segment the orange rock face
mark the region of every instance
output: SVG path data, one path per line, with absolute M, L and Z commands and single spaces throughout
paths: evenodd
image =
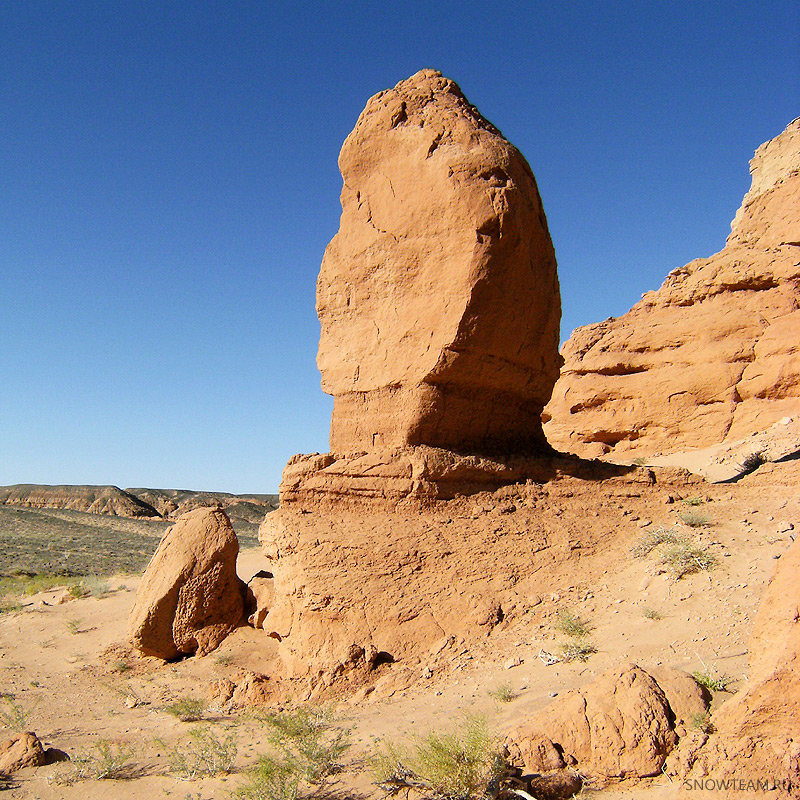
M 236 575 L 236 561 L 239 548 L 236 534 L 222 509 L 199 508 L 184 515 L 165 533 L 139 585 L 136 601 L 129 617 L 128 634 L 135 647 L 145 654 L 167 659 L 194 653 L 203 655 L 213 650 L 243 619 L 245 586 Z
M 370 99 L 344 144 L 338 161 L 343 178 L 341 226 L 325 252 L 317 287 L 317 310 L 321 325 L 318 359 L 323 389 L 335 398 L 331 430 L 331 451 L 340 454 L 424 444 L 459 450 L 524 450 L 544 444 L 539 413 L 550 396 L 561 363 L 557 351 L 560 303 L 555 257 L 535 179 L 524 157 L 468 102 L 456 84 L 432 70 L 425 70 Z
M 733 798 L 741 794 L 734 784 L 729 792 L 720 788 L 733 779 L 764 783 L 764 797 L 768 788 L 776 798 L 796 798 L 800 789 L 800 744 L 798 737 L 800 709 L 800 567 L 800 540 L 781 557 L 778 568 L 763 597 L 754 624 L 749 650 L 749 674 L 746 686 L 712 717 L 717 732 L 711 737 L 701 739 L 683 758 L 690 771 L 684 775 L 684 788 L 700 797 Z M 692 791 L 709 777 L 717 779 L 712 791 L 704 793 Z
M 684 706 L 694 712 L 703 712 L 706 706 L 701 690 L 687 674 L 662 670 L 663 679 L 671 691 L 665 691 L 654 677 L 635 665 L 626 665 L 602 676 L 583 690 L 569 692 L 539 712 L 534 722 L 520 726 L 509 733 L 505 741 L 513 762 L 531 772 L 545 772 L 563 767 L 565 763 L 576 764 L 582 774 L 600 777 L 645 777 L 659 774 L 667 757 L 678 741 L 674 725 L 680 718 L 674 707 Z
M 724 250 L 709 258 L 696 260 L 672 272 L 658 291 L 648 292 L 625 316 L 576 329 L 561 349 L 565 364 L 545 413 L 547 438 L 554 446 L 591 457 L 607 451 L 648 454 L 708 446 L 765 429 L 800 406 L 800 134 L 800 118 L 777 137 L 759 148 L 751 162 L 752 186 L 736 216 Z

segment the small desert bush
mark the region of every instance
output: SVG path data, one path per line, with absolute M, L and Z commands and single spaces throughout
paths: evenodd
M 643 534 L 631 550 L 631 554 L 636 558 L 643 558 L 658 550 L 658 563 L 666 567 L 676 580 L 686 575 L 709 570 L 716 566 L 718 560 L 703 547 L 680 535 L 673 529 L 661 527 L 653 531 Z
M 55 783 L 68 785 L 76 781 L 91 778 L 102 780 L 125 780 L 135 778 L 139 774 L 133 760 L 135 752 L 133 747 L 120 742 L 107 739 L 99 739 L 88 754 L 75 756 L 70 763 L 69 768 L 58 774 Z
M 691 714 L 690 721 L 691 727 L 704 733 L 709 734 L 714 733 L 716 729 L 712 722 L 708 711 L 703 712 L 695 712 Z
M 704 671 L 692 671 L 692 676 L 699 685 L 713 692 L 727 691 L 731 684 L 732 678 L 728 675 L 724 673 L 719 673 L 712 669 L 704 665 Z
M 338 726 L 336 718 L 331 709 L 323 707 L 302 707 L 292 712 L 264 715 L 258 718 L 267 727 L 267 737 L 273 748 L 273 753 L 261 757 L 246 773 L 245 783 L 237 789 L 234 796 L 240 800 L 296 800 L 300 795 L 305 784 L 310 784 L 321 790 L 328 777 L 340 769 L 339 760 L 349 747 L 349 731 Z
M 556 626 L 567 638 L 560 643 L 560 657 L 563 662 L 581 661 L 586 662 L 590 656 L 598 651 L 588 637 L 594 628 L 593 624 L 572 613 L 570 610 L 565 609 L 560 612 Z
M 709 518 L 700 512 L 693 509 L 688 509 L 680 514 L 680 517 L 683 522 L 690 527 L 696 528 L 708 526 L 710 522 Z
M 72 583 L 68 588 L 69 593 L 76 598 L 83 598 L 91 596 L 100 598 L 110 593 L 111 590 L 107 581 L 97 576 L 89 576 L 76 583 Z
M 83 620 L 79 618 L 72 618 L 65 621 L 65 626 L 67 630 L 70 634 L 75 635 L 80 634 L 82 631 Z
M 506 766 L 500 753 L 499 743 L 490 732 L 484 717 L 466 716 L 459 728 L 449 732 L 431 732 L 417 738 L 410 749 L 401 748 L 391 742 L 379 744 L 372 760 L 373 775 L 376 782 L 391 791 L 413 786 L 420 787 L 433 796 L 445 800 L 476 800 L 487 797 L 493 784 L 506 772 Z
M 663 618 L 661 613 L 657 610 L 650 607 L 644 607 L 642 610 L 643 615 L 648 619 L 656 621 L 660 620 Z
M 576 638 L 563 641 L 560 645 L 560 657 L 563 662 L 570 662 L 577 661 L 586 662 L 590 656 L 597 652 L 597 648 L 590 641 L 580 638 Z
M 0 614 L 3 614 L 15 612 L 20 610 L 24 607 L 22 605 L 16 602 L 12 601 L 0 601 Z
M 236 736 L 233 732 L 218 736 L 208 727 L 198 726 L 190 731 L 187 742 L 176 744 L 170 747 L 162 741 L 157 742 L 166 755 L 170 770 L 182 779 L 193 779 L 198 777 L 232 773 L 238 749 Z
M 766 463 L 766 458 L 762 452 L 754 452 L 744 458 L 740 466 L 743 474 L 748 474 L 754 472 L 757 468 Z
M 557 628 L 564 634 L 572 638 L 582 638 L 588 636 L 594 628 L 590 622 L 579 617 L 567 609 L 562 609 L 559 613 L 558 617 Z
M 686 575 L 709 570 L 716 566 L 718 560 L 703 547 L 688 540 L 683 539 L 664 548 L 660 557 L 660 563 L 668 569 L 676 580 Z
M 27 729 L 30 713 L 17 701 L 12 693 L 5 693 L 0 696 L 0 725 L 9 731 L 17 733 Z
M 268 728 L 268 739 L 275 748 L 281 752 L 284 761 L 298 766 L 304 778 L 312 784 L 318 783 L 339 769 L 339 760 L 349 747 L 349 731 L 337 726 L 334 712 L 328 707 L 301 707 L 294 711 L 268 715 L 263 720 Z
M 301 773 L 291 765 L 269 756 L 261 756 L 254 765 L 247 770 L 245 778 L 245 783 L 236 789 L 232 796 L 238 800 L 296 800 L 300 795 Z
M 164 707 L 165 711 L 183 722 L 195 722 L 202 719 L 206 710 L 206 703 L 201 699 L 183 697 Z
M 657 548 L 666 543 L 675 543 L 679 538 L 676 531 L 662 526 L 652 531 L 648 531 L 641 535 L 636 544 L 631 548 L 630 552 L 634 558 L 644 558 Z
M 504 683 L 488 691 L 488 695 L 499 703 L 507 703 L 513 701 L 517 696 L 510 684 Z
M 704 501 L 701 497 L 697 496 L 685 498 L 684 497 L 683 501 L 686 505 L 693 506 L 697 506 L 702 505 Z

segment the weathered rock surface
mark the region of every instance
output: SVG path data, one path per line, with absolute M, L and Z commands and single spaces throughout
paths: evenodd
M 494 627 L 524 615 L 533 599 L 573 584 L 576 568 L 585 584 L 626 557 L 629 540 L 639 535 L 635 511 L 660 500 L 666 487 L 700 482 L 684 473 L 662 474 L 634 468 L 591 481 L 554 468 L 546 480 L 436 501 L 422 507 L 411 499 L 386 501 L 372 497 L 329 496 L 327 504 L 306 495 L 294 502 L 282 502 L 280 510 L 267 516 L 259 535 L 274 582 L 274 602 L 262 624 L 266 633 L 277 639 L 286 676 L 307 682 L 308 690 L 319 693 L 354 671 L 364 680 L 375 680 L 362 669 L 394 661 L 392 671 L 418 675 L 427 666 L 433 674 L 451 662 L 458 643 L 483 641 Z M 590 520 L 603 514 L 603 525 L 590 525 Z
M 136 648 L 146 654 L 169 660 L 192 653 L 203 655 L 213 650 L 243 619 L 246 586 L 236 575 L 236 561 L 239 549 L 236 534 L 222 509 L 199 508 L 184 515 L 165 533 L 140 583 L 128 626 L 129 637 Z
M 783 418 L 764 431 L 757 432 L 738 440 L 729 440 L 707 448 L 700 448 L 647 458 L 647 466 L 662 466 L 681 467 L 703 477 L 710 482 L 723 483 L 735 481 L 758 468 L 762 464 L 780 462 L 800 455 L 800 416 Z
M 561 475 L 569 475 L 594 480 L 620 476 L 630 471 L 623 466 L 594 464 L 574 458 L 553 456 L 495 458 L 475 455 L 461 455 L 439 448 L 420 446 L 396 451 L 373 451 L 348 457 L 320 454 L 294 456 L 285 467 L 280 488 L 282 504 L 314 508 L 327 505 L 369 501 L 392 504 L 405 500 L 425 502 L 450 499 L 462 495 L 485 491 L 493 491 L 502 486 L 534 480 L 542 483 Z
M 591 457 L 610 451 L 630 457 L 709 446 L 764 430 L 782 417 L 796 413 L 800 402 L 800 141 L 800 122 L 797 118 L 779 136 L 758 148 L 751 162 L 752 186 L 736 215 L 725 248 L 709 258 L 699 259 L 671 272 L 659 290 L 648 292 L 625 316 L 576 329 L 561 350 L 565 364 L 545 413 L 547 438 L 555 447 Z
M 717 732 L 710 736 L 700 736 L 680 754 L 677 770 L 691 796 L 729 798 L 741 796 L 742 792 L 732 781 L 743 781 L 764 789 L 776 787 L 770 798 L 796 798 L 800 789 L 800 597 L 800 541 L 796 541 L 780 560 L 778 568 L 763 597 L 754 624 L 749 650 L 749 674 L 746 686 L 711 716 Z M 703 793 L 696 788 L 709 778 L 713 779 L 709 792 Z
M 251 612 L 248 617 L 248 624 L 258 629 L 263 628 L 263 623 L 274 601 L 274 578 L 272 574 L 266 571 L 260 571 L 247 582 L 247 605 Z
M 317 284 L 317 310 L 321 325 L 318 360 L 324 390 L 334 396 L 330 450 L 342 454 L 423 444 L 464 451 L 500 450 L 517 452 L 544 445 L 539 413 L 550 396 L 559 369 L 558 340 L 560 300 L 555 257 L 535 179 L 524 157 L 467 101 L 456 83 L 431 70 L 424 70 L 370 99 L 343 147 L 338 161 L 343 178 L 341 227 L 326 250 Z
M 6 741 L 0 742 L 0 774 L 10 774 L 26 767 L 44 765 L 46 761 L 46 754 L 38 737 L 33 732 L 23 732 Z
M 645 777 L 659 774 L 666 759 L 679 740 L 675 725 L 677 716 L 666 694 L 654 677 L 635 665 L 627 665 L 604 675 L 583 690 L 569 692 L 539 712 L 533 722 L 516 728 L 507 735 L 506 744 L 512 760 L 531 772 L 548 772 L 570 765 L 576 766 L 582 775 L 604 778 Z M 706 706 L 701 693 L 689 676 L 674 675 L 671 671 L 663 671 L 664 681 L 669 684 L 674 703 L 684 713 L 693 708 L 704 710 Z

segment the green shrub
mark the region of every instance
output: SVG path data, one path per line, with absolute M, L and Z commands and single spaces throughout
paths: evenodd
M 559 613 L 557 628 L 563 633 L 572 638 L 582 638 L 588 636 L 594 628 L 590 622 L 579 617 L 567 609 L 562 609 Z
M 447 800 L 476 800 L 487 796 L 493 783 L 497 782 L 507 769 L 500 752 L 499 743 L 489 732 L 485 719 L 468 715 L 458 729 L 446 733 L 432 732 L 417 738 L 411 750 L 407 751 L 389 742 L 379 747 L 372 760 L 373 774 L 376 782 L 394 792 L 406 787 L 418 786 L 435 797 Z
M 132 747 L 123 743 L 101 738 L 94 744 L 93 751 L 87 759 L 89 765 L 97 779 L 105 779 L 122 780 L 136 777 L 134 764 L 132 762 L 134 751 Z
M 235 733 L 231 733 L 218 737 L 209 727 L 199 726 L 189 732 L 189 741 L 182 745 L 177 743 L 171 747 L 159 740 L 157 742 L 166 755 L 170 770 L 183 779 L 193 779 L 198 777 L 232 773 L 238 749 Z
M 661 552 L 660 563 L 669 569 L 676 581 L 686 575 L 709 570 L 715 567 L 718 560 L 704 548 L 688 540 L 682 539 L 666 548 Z
M 691 714 L 690 721 L 691 727 L 707 734 L 714 733 L 716 729 L 711 720 L 709 713 L 707 711 L 703 712 L 695 712 Z
M 656 621 L 660 620 L 663 618 L 661 613 L 657 610 L 650 607 L 644 607 L 642 610 L 643 615 L 648 619 Z
M 498 702 L 501 703 L 507 703 L 513 701 L 517 696 L 510 684 L 504 683 L 488 691 L 488 695 Z
M 704 671 L 696 671 L 692 672 L 692 676 L 699 685 L 713 692 L 727 691 L 732 681 L 731 677 L 724 673 L 717 673 L 716 671 L 704 666 Z
M 272 745 L 281 752 L 283 763 L 294 764 L 309 783 L 316 784 L 339 769 L 339 760 L 349 747 L 349 731 L 336 726 L 336 717 L 330 708 L 322 707 L 301 707 L 294 711 L 268 715 L 263 718 L 263 722 L 268 726 L 268 738 Z
M 597 652 L 597 648 L 589 641 L 579 638 L 575 638 L 561 642 L 560 647 L 560 657 L 562 661 L 567 663 L 575 661 L 586 662 L 591 655 Z
M 630 551 L 634 558 L 642 558 L 647 556 L 657 548 L 666 543 L 673 543 L 679 540 L 677 532 L 668 528 L 660 527 L 654 530 L 645 532 L 631 549 Z
M 296 800 L 300 795 L 301 774 L 294 766 L 269 756 L 261 756 L 253 767 L 247 770 L 244 784 L 236 789 L 233 796 L 239 800 Z
M 0 724 L 6 729 L 15 733 L 21 732 L 27 728 L 30 714 L 21 704 L 17 702 L 14 695 L 10 693 L 5 693 L 0 696 Z
M 679 515 L 683 522 L 690 527 L 695 528 L 704 527 L 710 524 L 709 518 L 697 511 L 692 509 L 688 509 Z
M 275 752 L 261 756 L 255 764 L 246 771 L 245 783 L 236 790 L 234 796 L 240 800 L 295 800 L 300 797 L 305 783 L 316 787 L 314 793 L 322 791 L 326 779 L 340 768 L 339 759 L 349 747 L 349 732 L 337 726 L 335 716 L 329 708 L 302 707 L 292 712 L 262 715 L 257 717 L 267 728 L 267 737 Z
M 202 719 L 206 710 L 206 703 L 202 699 L 198 699 L 187 697 L 183 697 L 168 705 L 163 709 L 183 722 L 195 722 Z

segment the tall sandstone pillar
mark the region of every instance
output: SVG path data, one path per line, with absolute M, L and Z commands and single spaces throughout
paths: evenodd
M 326 249 L 317 286 L 317 312 L 322 326 L 317 360 L 324 390 L 334 397 L 330 442 L 331 452 L 341 454 L 427 445 L 463 452 L 530 452 L 545 445 L 540 416 L 559 373 L 560 296 L 554 252 L 536 182 L 524 156 L 468 102 L 456 84 L 433 70 L 424 70 L 371 98 L 341 150 L 339 165 L 343 178 L 341 227 Z

